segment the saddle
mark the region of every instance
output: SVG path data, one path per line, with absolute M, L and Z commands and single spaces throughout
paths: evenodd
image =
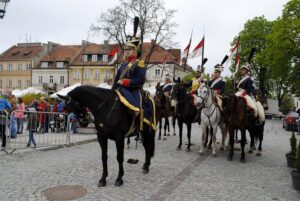
M 256 101 L 251 97 L 248 95 L 247 94 L 245 90 L 241 90 L 237 92 L 236 91 L 235 95 L 243 100 L 243 101 L 247 107 L 247 111 L 251 111 L 249 112 L 252 113 L 254 117 L 257 117 L 257 110 Z

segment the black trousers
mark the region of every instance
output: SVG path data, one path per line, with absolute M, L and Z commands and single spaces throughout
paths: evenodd
M 2 139 L 2 147 L 6 147 L 6 137 L 5 133 L 6 129 L 6 125 L 4 124 L 0 124 L 0 135 Z

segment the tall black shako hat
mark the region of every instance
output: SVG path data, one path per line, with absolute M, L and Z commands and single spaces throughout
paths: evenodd
M 201 65 L 198 65 L 196 72 L 201 73 L 203 73 L 205 69 L 204 64 L 209 60 L 206 58 L 204 58 Z
M 255 48 L 252 48 L 248 59 L 246 63 L 241 66 L 241 69 L 243 69 L 243 68 L 247 70 L 248 71 L 250 71 L 251 61 L 251 60 L 253 57 L 256 50 Z
M 225 56 L 222 61 L 221 64 L 220 64 L 215 65 L 214 69 L 215 67 L 215 72 L 217 72 L 221 73 L 223 70 L 224 69 L 223 64 L 227 61 L 228 57 L 228 55 L 225 55 Z
M 140 18 L 136 17 L 134 19 L 134 28 L 133 35 L 131 36 L 127 36 L 127 40 L 126 42 L 125 49 L 128 48 L 134 48 L 136 50 L 138 49 L 140 42 L 139 38 L 136 36 L 139 23 L 139 19 Z

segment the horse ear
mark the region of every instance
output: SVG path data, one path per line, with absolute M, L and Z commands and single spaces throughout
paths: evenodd
M 58 97 L 63 100 L 67 100 L 68 99 L 67 96 L 65 96 L 57 94 Z
M 160 82 L 158 82 L 156 86 L 156 91 L 160 86 Z
M 177 82 L 181 83 L 179 82 L 181 82 L 181 78 L 179 77 L 178 76 Z

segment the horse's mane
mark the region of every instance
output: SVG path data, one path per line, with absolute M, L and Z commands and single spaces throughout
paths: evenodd
M 106 89 L 98 87 L 90 86 L 81 86 L 77 87 L 67 94 L 73 98 L 84 96 L 85 98 L 89 98 L 91 96 L 96 97 L 94 98 L 101 99 L 101 101 L 104 97 L 107 98 L 113 98 L 115 94 L 114 93 L 111 89 Z

